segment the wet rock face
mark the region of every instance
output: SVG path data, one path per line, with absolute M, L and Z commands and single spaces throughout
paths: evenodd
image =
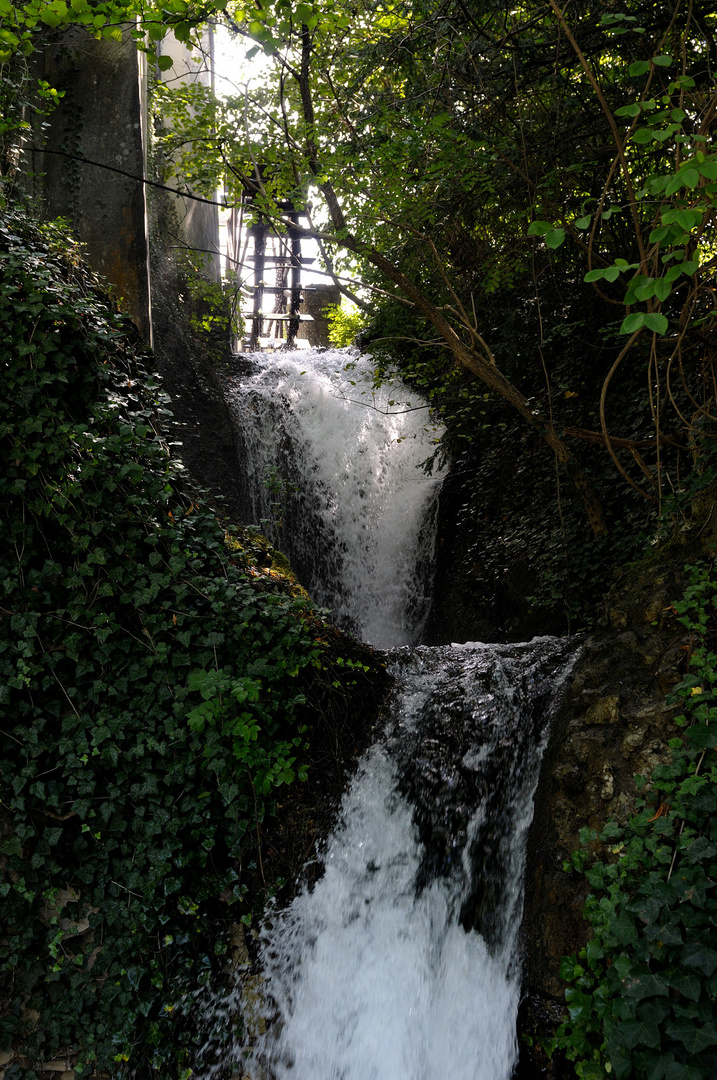
M 420 892 L 439 877 L 468 874 L 459 920 L 466 930 L 477 929 L 491 948 L 498 948 L 510 923 L 505 904 L 506 884 L 515 868 L 512 848 L 505 840 L 511 834 L 516 812 L 516 795 L 539 770 L 538 750 L 549 721 L 555 683 L 575 651 L 571 641 L 546 644 L 542 655 L 537 646 L 502 646 L 499 653 L 481 649 L 467 662 L 466 653 L 440 649 L 440 676 L 436 676 L 437 693 L 426 699 L 410 727 L 398 724 L 387 740 L 398 769 L 399 790 L 411 801 L 424 854 L 417 881 Z M 510 693 L 506 692 L 506 671 L 510 672 Z M 534 657 L 528 665 L 523 655 L 532 653 Z
M 563 1015 L 565 983 L 558 977 L 561 957 L 578 951 L 586 943 L 588 928 L 582 917 L 587 884 L 581 875 L 563 872 L 563 863 L 579 845 L 579 831 L 584 825 L 600 831 L 609 818 L 624 821 L 635 812 L 635 774 L 649 775 L 656 765 L 669 760 L 668 740 L 674 735 L 673 717 L 681 710 L 666 702 L 666 696 L 681 677 L 688 634 L 677 622 L 670 603 L 684 592 L 684 555 L 663 567 L 652 565 L 626 576 L 607 599 L 604 628 L 589 637 L 574 671 L 571 684 L 553 728 L 536 797 L 534 822 L 529 843 L 523 945 L 525 970 L 524 995 L 519 1023 L 522 1035 L 534 1041 L 552 1033 Z M 519 1078 L 526 1080 L 541 1076 L 557 1080 L 575 1076 L 571 1064 L 548 1060 L 535 1045 L 523 1048 Z

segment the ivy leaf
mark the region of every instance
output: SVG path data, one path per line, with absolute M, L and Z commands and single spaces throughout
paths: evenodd
M 640 897 L 629 906 L 628 910 L 635 912 L 644 923 L 652 923 L 656 921 L 665 902 L 660 896 L 651 895 L 648 897 Z
M 662 975 L 652 973 L 643 969 L 643 973 L 625 980 L 625 993 L 627 997 L 639 1000 L 648 997 L 669 995 L 669 984 L 666 978 Z
M 693 942 L 687 944 L 683 949 L 681 955 L 681 960 L 683 964 L 701 971 L 710 977 L 717 968 L 717 951 L 704 946 L 697 942 Z
M 637 1019 L 623 1022 L 619 1028 L 619 1035 L 627 1048 L 631 1050 L 640 1045 L 655 1049 L 660 1048 L 660 1032 L 656 1023 Z
M 693 1054 L 699 1054 L 710 1046 L 717 1045 L 717 1028 L 712 1021 L 699 1026 L 697 1021 L 684 1017 L 678 1019 L 667 1025 L 665 1030 L 669 1036 L 683 1043 L 687 1050 Z
M 649 936 L 651 940 L 660 942 L 664 945 L 681 945 L 685 941 L 679 925 L 675 924 L 673 925 L 658 925 L 650 928 L 646 928 L 646 934 L 649 929 Z
M 711 857 L 717 854 L 717 845 L 713 843 L 704 836 L 700 836 L 691 842 L 685 852 L 686 856 L 691 863 L 695 863 Z
M 607 1041 L 606 1049 L 612 1069 L 617 1080 L 622 1080 L 630 1075 L 632 1071 L 632 1063 L 630 1054 L 625 1048 L 623 1043 L 617 1034 L 613 1033 Z
M 686 730 L 686 735 L 693 746 L 699 749 L 717 748 L 717 724 L 710 725 L 704 724 L 696 724 Z
M 3 855 L 10 856 L 14 855 L 19 856 L 22 850 L 20 838 L 13 833 L 8 837 L 4 839 L 0 845 L 0 851 Z
M 582 1063 L 582 1067 L 581 1080 L 604 1080 L 605 1074 L 605 1070 L 602 1064 L 589 1061 Z
M 670 985 L 686 998 L 695 1002 L 699 1000 L 701 993 L 701 982 L 697 975 L 675 968 L 670 971 L 669 976 Z
M 629 75 L 633 77 L 639 76 L 649 73 L 650 65 L 649 61 L 635 61 L 628 67 Z
M 668 55 L 661 54 L 653 57 L 652 59 L 652 63 L 659 67 L 667 67 L 671 66 L 673 62 L 673 58 Z
M 620 945 L 634 944 L 638 938 L 638 933 L 635 925 L 635 921 L 627 911 L 621 911 L 617 918 L 612 923 L 610 929 L 611 934 Z
M 560 228 L 561 229 L 553 229 L 546 234 L 544 238 L 547 246 L 552 249 L 556 249 L 561 246 L 565 239 L 565 230 Z
M 694 808 L 703 813 L 710 814 L 717 814 L 717 788 L 707 787 L 699 791 L 694 798 Z
M 679 1061 L 675 1061 L 671 1054 L 669 1063 L 665 1065 L 662 1073 L 656 1075 L 664 1076 L 665 1080 L 707 1080 L 706 1075 L 702 1069 L 694 1066 L 684 1064 Z

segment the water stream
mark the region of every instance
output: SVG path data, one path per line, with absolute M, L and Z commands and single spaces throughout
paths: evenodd
M 252 358 L 252 372 L 233 396 L 233 406 L 257 489 L 252 496 L 255 512 L 264 516 L 269 508 L 262 479 L 271 469 L 296 491 L 282 491 L 282 543 L 299 535 L 291 558 L 304 559 L 318 577 L 314 589 L 342 622 L 385 649 L 395 684 L 385 730 L 360 765 L 343 802 L 338 826 L 323 852 L 324 875 L 285 909 L 268 913 L 260 937 L 260 979 L 250 994 L 241 981 L 216 1015 L 242 1015 L 219 1068 L 206 1076 L 275 1080 L 510 1080 L 517 1058 L 515 1027 L 520 990 L 520 967 L 517 956 L 526 836 L 552 709 L 576 653 L 571 642 L 546 638 L 519 645 L 471 643 L 433 648 L 415 645 L 426 617 L 440 476 L 432 479 L 416 469 L 437 437 L 415 399 L 399 386 L 374 398 L 367 361 L 341 352 Z M 357 382 L 372 408 L 349 401 Z M 399 398 L 410 408 L 389 416 Z M 334 570 L 333 585 L 322 577 Z
M 433 454 L 442 429 L 433 424 L 425 402 L 400 384 L 375 388 L 371 361 L 351 349 L 251 355 L 246 362 L 246 373 L 234 382 L 228 394 L 238 440 L 246 520 L 258 525 L 289 558 L 299 577 L 317 603 L 329 609 L 334 623 L 380 648 L 419 642 L 430 604 L 440 470 L 429 475 L 419 466 Z

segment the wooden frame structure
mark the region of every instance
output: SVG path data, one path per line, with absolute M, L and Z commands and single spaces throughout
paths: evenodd
M 286 233 L 281 233 L 258 213 L 258 220 L 247 229 L 247 238 L 252 240 L 253 252 L 245 257 L 253 266 L 252 307 L 249 313 L 251 324 L 249 350 L 257 350 L 265 322 L 274 322 L 277 338 L 283 339 L 286 327 L 286 343 L 289 348 L 294 346 L 301 321 L 310 321 L 312 316 L 300 314 L 302 296 L 301 273 L 303 266 L 313 263 L 315 259 L 301 256 L 301 234 L 298 228 L 299 212 L 288 202 L 282 205 L 288 223 Z M 257 216 L 252 196 L 248 194 L 244 197 L 245 209 Z M 269 312 L 264 310 L 264 296 L 274 296 L 273 310 Z M 265 276 L 269 267 L 274 268 L 274 284 L 267 283 Z M 267 241 L 270 237 L 273 242 L 273 254 L 267 254 Z

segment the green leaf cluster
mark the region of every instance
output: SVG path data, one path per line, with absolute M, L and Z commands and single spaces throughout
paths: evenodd
M 211 91 L 163 85 L 155 99 L 167 126 L 156 125 L 164 154 L 207 192 L 222 183 L 231 203 L 251 192 L 254 209 L 281 232 L 283 203 L 307 211 L 337 272 L 377 287 L 371 294 L 378 330 L 390 306 L 421 296 L 443 315 L 437 321 L 418 303 L 391 346 L 398 363 L 408 339 L 421 351 L 427 381 L 432 381 L 441 350 L 453 350 L 457 340 L 480 361 L 484 347 L 517 394 L 501 384 L 514 408 L 521 393 L 531 400 L 517 424 L 555 414 L 557 370 L 548 340 L 583 320 L 586 306 L 603 308 L 597 333 L 587 337 L 581 360 L 593 396 L 582 417 L 557 432 L 577 464 L 558 479 L 576 483 L 596 437 L 631 487 L 661 512 L 666 491 L 680 487 L 689 467 L 677 448 L 690 444 L 695 424 L 713 413 L 701 365 L 713 364 L 711 282 L 716 161 L 709 145 L 714 116 L 705 106 L 714 13 L 697 20 L 687 8 L 671 15 L 646 3 L 606 14 L 603 5 L 583 2 L 569 12 L 531 2 L 509 11 L 500 3 L 487 3 L 479 18 L 459 0 L 440 6 L 367 0 L 348 6 L 337 0 L 311 4 L 274 0 L 256 11 L 239 4 L 235 15 L 242 32 L 278 56 L 242 93 L 212 101 Z M 530 317 L 532 339 L 517 365 L 503 347 L 499 321 L 519 309 Z M 626 383 L 641 405 L 641 416 L 627 418 L 622 396 Z M 504 393 L 477 363 L 473 370 L 493 395 Z M 449 358 L 445 361 L 445 397 L 452 396 L 456 380 Z M 545 316 L 554 292 L 566 298 L 550 322 Z
M 222 964 L 221 927 L 250 916 L 257 832 L 279 789 L 305 775 L 306 691 L 313 677 L 322 677 L 325 625 L 290 579 L 255 562 L 253 537 L 224 527 L 169 456 L 160 428 L 167 406 L 130 322 L 113 311 L 84 267 L 72 239 L 56 225 L 39 228 L 8 212 L 0 222 L 0 355 L 5 385 L 0 410 L 0 892 L 0 982 L 3 998 L 0 1050 L 16 1048 L 38 1063 L 70 1048 L 78 1054 L 78 1073 L 182 1076 L 202 1039 L 192 997 Z
M 367 322 L 367 314 L 351 302 L 345 302 L 341 305 L 336 305 L 327 309 L 327 317 L 329 325 L 329 341 L 338 348 L 353 345 L 357 337 L 365 327 Z
M 691 656 L 690 670 L 674 693 L 686 709 L 675 725 L 685 728 L 683 736 L 672 739 L 672 762 L 653 771 L 649 800 L 624 828 L 610 821 L 599 837 L 608 859 L 593 859 L 585 849 L 574 854 L 572 868 L 584 873 L 591 888 L 584 911 L 594 935 L 580 955 L 564 958 L 560 975 L 569 983 L 565 996 L 569 1015 L 547 1049 L 561 1048 L 584 1080 L 613 1076 L 620 1080 L 706 1080 L 717 1072 L 717 761 L 714 754 L 717 747 L 717 656 L 703 645 L 717 608 L 717 582 L 711 569 L 696 566 L 683 600 L 674 605 L 681 622 L 704 642 Z M 582 838 L 587 848 L 597 837 L 587 830 Z

